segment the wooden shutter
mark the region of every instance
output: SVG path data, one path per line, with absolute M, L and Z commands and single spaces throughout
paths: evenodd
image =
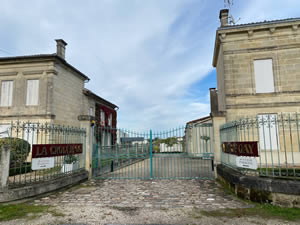
M 1 98 L 0 102 L 1 106 L 11 106 L 12 104 L 13 87 L 13 81 L 2 81 L 1 90 Z
M 38 105 L 39 97 L 39 80 L 27 80 L 27 90 L 26 105 Z

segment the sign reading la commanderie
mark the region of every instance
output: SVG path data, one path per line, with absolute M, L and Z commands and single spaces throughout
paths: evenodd
M 250 141 L 246 142 L 223 142 L 222 145 L 222 150 L 224 153 L 231 154 L 239 156 L 258 157 L 258 146 L 257 141 Z
M 79 154 L 83 153 L 83 145 L 81 144 L 36 144 L 32 145 L 32 158 L 38 158 L 51 157 L 69 155 Z

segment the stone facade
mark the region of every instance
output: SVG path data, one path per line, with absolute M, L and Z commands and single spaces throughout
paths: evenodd
M 75 126 L 79 127 L 81 123 L 78 117 L 83 115 L 88 116 L 95 116 L 95 105 L 98 101 L 93 97 L 89 96 L 84 93 L 84 88 L 85 82 L 89 81 L 88 77 L 66 62 L 64 58 L 65 52 L 65 47 L 66 43 L 62 40 L 57 40 L 57 53 L 53 54 L 26 56 L 0 58 L 0 84 L 3 81 L 13 81 L 12 102 L 11 106 L 0 107 L 0 124 L 4 123 L 8 123 L 12 120 L 36 121 Z M 26 105 L 27 80 L 35 79 L 39 80 L 38 104 L 33 106 Z M 101 103 L 114 109 L 118 107 L 103 99 Z M 90 108 L 93 108 L 92 115 L 90 115 Z
M 10 106 L 3 106 L 0 101 L 0 138 L 5 136 L 1 135 L 2 128 L 6 129 L 10 125 L 12 121 L 30 121 L 31 124 L 51 124 L 85 128 L 86 130 L 86 168 L 90 169 L 93 140 L 91 122 L 95 116 L 96 104 L 101 104 L 115 111 L 118 107 L 112 103 L 100 97 L 88 90 L 84 88 L 85 84 L 89 79 L 87 76 L 71 65 L 65 59 L 65 52 L 67 43 L 59 38 L 57 41 L 57 52 L 54 54 L 49 54 L 9 57 L 4 57 L 0 58 L 0 96 L 1 98 L 3 82 L 8 81 L 12 81 L 12 100 Z M 38 103 L 33 105 L 27 104 L 28 80 L 38 80 L 38 92 L 34 97 L 38 97 Z M 27 140 L 34 139 L 37 145 L 37 134 L 32 134 L 27 134 Z M 26 133 L 23 128 L 23 134 L 16 134 L 12 133 L 12 137 L 20 137 Z M 53 137 L 46 140 L 55 143 Z M 26 161 L 30 161 L 30 157 Z
M 252 137 L 245 135 L 239 141 L 258 141 L 265 154 L 261 154 L 263 162 L 274 163 L 292 163 L 289 154 L 293 154 L 293 163 L 300 163 L 299 152 L 299 146 L 295 145 L 299 136 L 295 127 L 296 123 L 289 120 L 289 114 L 294 115 L 300 111 L 300 18 L 288 19 L 236 25 L 232 25 L 228 24 L 229 11 L 225 9 L 220 11 L 220 18 L 221 26 L 217 29 L 216 34 L 213 62 L 213 66 L 216 67 L 217 77 L 217 89 L 210 89 L 211 101 L 211 114 L 214 125 L 214 142 L 216 158 L 219 162 L 220 133 L 219 132 L 220 126 L 227 122 L 242 119 L 257 120 L 259 124 L 257 128 L 251 130 Z M 254 64 L 258 62 L 266 62 L 267 60 L 269 63 L 259 67 Z M 274 158 L 274 152 L 279 150 L 280 154 Z M 288 125 L 295 126 L 292 128 Z M 257 72 L 259 68 L 261 72 Z M 269 119 L 271 115 L 273 119 Z
M 249 116 L 255 116 L 261 113 L 300 112 L 300 84 L 299 80 L 300 76 L 300 18 L 296 19 L 291 19 L 240 25 L 229 25 L 225 23 L 216 31 L 216 37 L 213 64 L 217 71 L 218 106 L 220 111 L 226 112 L 226 120 L 229 121 L 242 117 Z M 272 59 L 272 64 L 274 84 L 274 92 L 268 93 L 256 93 L 256 88 L 254 68 L 254 60 L 259 60 L 262 59 Z M 221 22 L 228 15 L 228 11 L 224 10 L 220 13 Z

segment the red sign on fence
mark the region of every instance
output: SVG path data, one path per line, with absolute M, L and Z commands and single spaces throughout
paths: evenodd
M 32 147 L 32 158 L 36 158 L 51 157 L 68 155 L 81 154 L 83 151 L 83 145 L 81 144 L 34 144 Z
M 257 141 L 250 141 L 248 142 L 223 142 L 222 145 L 222 150 L 224 153 L 237 155 L 238 156 L 243 156 L 256 157 L 260 156 L 258 154 L 258 146 Z

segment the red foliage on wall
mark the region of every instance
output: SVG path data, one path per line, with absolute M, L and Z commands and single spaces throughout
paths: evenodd
M 114 144 L 116 140 L 117 136 L 116 138 L 117 117 L 117 113 L 116 110 L 110 108 L 104 105 L 98 104 L 96 104 L 95 116 L 95 120 L 97 129 L 96 136 L 97 138 L 101 137 L 101 131 L 105 131 L 107 133 L 111 133 L 113 137 L 111 140 L 112 140 L 112 144 Z M 105 119 L 104 124 L 101 124 L 101 111 L 105 112 L 104 113 L 104 117 Z M 112 125 L 113 126 L 109 127 L 109 116 L 112 115 Z
M 108 127 L 108 119 L 111 113 L 112 117 L 112 128 L 116 128 L 117 122 L 117 114 L 116 110 L 110 108 L 104 105 L 96 104 L 96 108 L 95 115 L 96 116 L 95 121 L 96 119 L 96 125 L 100 126 L 104 127 L 102 126 Z M 105 116 L 105 124 L 103 125 L 101 125 L 101 111 L 103 111 Z

